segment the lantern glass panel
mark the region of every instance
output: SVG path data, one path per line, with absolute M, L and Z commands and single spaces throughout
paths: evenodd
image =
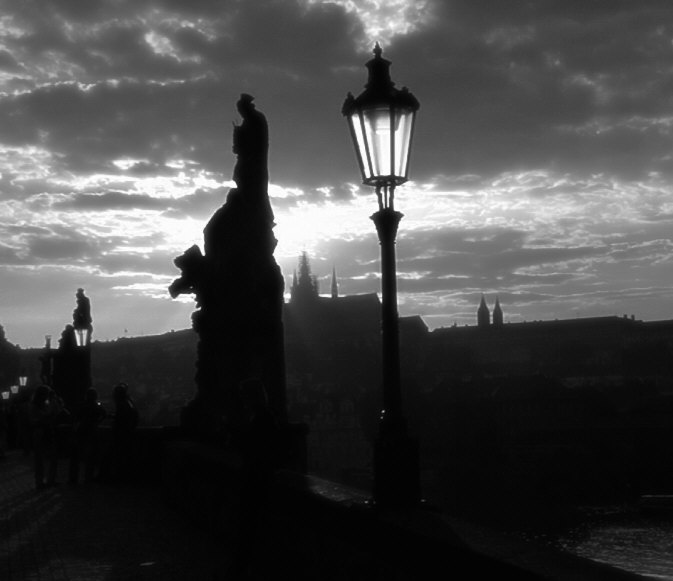
M 356 151 L 363 179 L 365 182 L 372 178 L 372 169 L 368 151 L 363 131 L 363 125 L 360 114 L 356 111 L 349 118 L 356 146 Z
M 394 112 L 395 127 L 394 136 L 395 143 L 394 148 L 394 155 L 395 155 L 393 172 L 396 177 L 401 178 L 401 181 L 406 181 L 408 173 L 408 167 L 409 153 L 415 112 L 407 109 L 396 109 Z
M 86 346 L 88 341 L 88 329 L 74 329 L 76 344 L 79 347 Z
M 391 118 L 390 109 L 386 107 L 384 108 L 365 109 L 363 112 L 364 127 L 366 140 L 370 150 L 372 173 L 372 177 L 390 177 L 393 173 L 392 169 L 391 146 Z

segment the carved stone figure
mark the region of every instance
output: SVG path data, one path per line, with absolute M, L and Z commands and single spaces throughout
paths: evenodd
M 83 288 L 78 288 L 76 294 L 76 300 L 77 304 L 76 308 L 73 312 L 73 327 L 76 329 L 87 329 L 91 332 L 92 326 L 91 307 L 89 298 L 85 296 Z
M 237 108 L 243 120 L 241 124 L 234 127 L 233 151 L 237 156 L 237 162 L 234 169 L 233 178 L 239 188 L 243 187 L 254 188 L 266 188 L 268 181 L 267 161 L 268 155 L 268 125 L 265 117 L 261 112 L 257 111 L 253 102 L 253 97 L 247 94 L 242 94 L 237 104 Z
M 48 347 L 44 355 L 49 359 L 43 361 L 44 365 L 42 372 L 47 379 L 50 375 L 54 389 L 63 400 L 67 409 L 73 412 L 83 403 L 86 391 L 92 385 L 91 370 L 91 357 L 90 340 L 93 330 L 90 299 L 84 294 L 83 288 L 78 288 L 75 295 L 76 299 L 76 307 L 73 312 L 73 324 L 67 324 L 61 334 L 58 344 L 58 348 L 53 354 Z M 76 340 L 76 331 L 81 338 L 79 344 Z M 51 374 L 47 366 L 51 366 Z
M 216 211 L 204 229 L 204 253 L 195 245 L 174 260 L 182 275 L 169 286 L 171 297 L 186 293 L 195 295 L 197 309 L 192 316 L 193 329 L 200 335 L 197 350 L 196 395 L 183 412 L 182 427 L 210 438 L 220 430 L 239 421 L 244 414 L 238 388 L 241 382 L 253 377 L 262 381 L 268 391 L 270 408 L 280 422 L 286 421 L 284 355 L 282 317 L 283 293 L 283 278 L 273 256 L 276 243 L 272 230 L 274 226 L 273 215 L 268 196 L 268 129 L 265 116 L 252 105 L 253 96 L 243 94 L 236 105 L 243 123 L 234 126 L 233 150 L 237 157 L 234 172 L 236 187 L 229 191 L 225 204 Z

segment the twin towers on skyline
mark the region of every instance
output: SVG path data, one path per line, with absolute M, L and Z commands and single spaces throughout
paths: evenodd
M 487 327 L 491 325 L 491 318 L 489 309 L 486 303 L 485 297 L 482 293 L 480 304 L 477 311 L 477 323 L 478 327 Z M 503 312 L 498 297 L 496 296 L 495 304 L 493 309 L 492 318 L 492 325 L 495 327 L 499 327 L 503 326 Z

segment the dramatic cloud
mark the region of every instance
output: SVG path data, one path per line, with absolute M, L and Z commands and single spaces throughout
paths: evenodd
M 11 341 L 39 345 L 45 333 L 58 334 L 72 311 L 74 289 L 83 285 L 92 297 L 97 338 L 113 338 L 124 333 L 160 332 L 189 325 L 190 300 L 171 301 L 163 290 L 178 273 L 171 260 L 201 238 L 206 221 L 225 200 L 232 178 L 231 126 L 239 119 L 234 105 L 241 92 L 251 93 L 271 124 L 270 194 L 276 218 L 277 258 L 289 284 L 299 254 L 306 249 L 325 292 L 336 266 L 342 293 L 376 292 L 379 284 L 379 247 L 369 215 L 377 208 L 374 195 L 359 182 L 354 154 L 340 109 L 346 93 L 361 91 L 374 40 L 381 41 L 397 86 L 408 86 L 421 102 L 411 161 L 412 181 L 398 190 L 398 208 L 405 214 L 397 240 L 401 314 L 422 314 L 429 326 L 472 323 L 482 292 L 491 303 L 497 294 L 510 321 L 632 312 L 643 318 L 670 318 L 673 311 L 671 248 L 673 155 L 673 8 L 669 1 L 496 0 L 392 0 L 259 0 L 0 0 L 0 319 Z

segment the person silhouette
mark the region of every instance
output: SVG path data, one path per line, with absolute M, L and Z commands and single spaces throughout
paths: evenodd
M 99 448 L 99 440 L 98 427 L 107 414 L 105 409 L 98 400 L 98 392 L 90 387 L 86 392 L 84 401 L 75 415 L 72 437 L 69 473 L 69 483 L 76 484 L 79 478 L 80 461 L 84 463 L 84 481 L 89 482 L 93 480 Z
M 56 485 L 57 465 L 56 428 L 59 417 L 65 410 L 62 400 L 48 385 L 40 385 L 36 389 L 32 399 L 30 410 L 30 420 L 33 433 L 34 475 L 36 489 L 40 490 L 46 486 L 52 486 Z M 47 478 L 45 482 L 45 464 L 47 464 Z
M 4 401 L 0 401 L 0 461 L 6 460 L 6 451 L 8 447 L 8 432 L 9 424 L 8 420 L 7 407 Z
M 131 478 L 131 465 L 133 456 L 134 436 L 139 419 L 138 411 L 129 393 L 129 386 L 122 382 L 114 386 L 113 395 L 115 407 L 112 426 L 112 480 L 118 484 Z

